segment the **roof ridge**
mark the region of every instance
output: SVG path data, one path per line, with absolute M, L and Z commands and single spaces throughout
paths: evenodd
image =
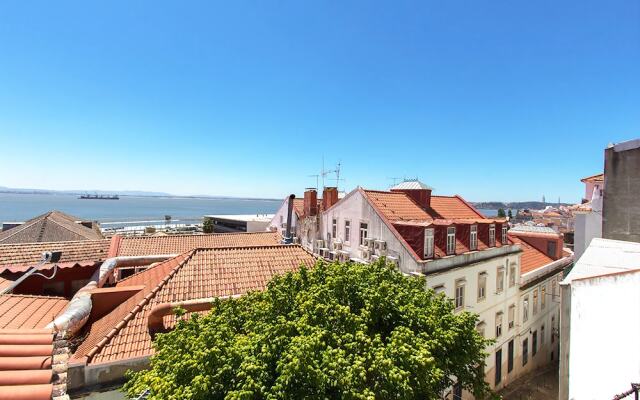
M 63 244 L 63 245 L 79 243 L 83 244 L 87 244 L 92 242 L 108 241 L 112 239 L 105 238 L 100 239 L 77 240 L 69 241 L 59 241 L 37 242 L 11 243 L 0 243 L 0 247 L 5 246 L 23 246 L 30 245 L 39 246 L 49 244 Z
M 27 221 L 24 223 L 14 228 L 7 230 L 6 232 L 11 233 L 1 238 L 0 239 L 1 240 L 5 240 L 16 235 L 17 234 L 30 227 L 41 221 L 39 218 L 40 217 L 36 217 L 31 220 Z M 14 243 L 1 243 L 0 241 L 0 244 L 16 244 Z M 2 236 L 1 234 L 5 232 L 1 232 L 0 231 L 0 236 Z M 37 242 L 31 242 L 34 243 L 39 243 Z
M 87 363 L 91 361 L 96 354 L 110 342 L 117 333 L 127 326 L 128 322 L 149 303 L 152 298 L 156 295 L 177 272 L 177 271 L 183 267 L 194 254 L 195 250 L 190 250 L 187 257 L 185 253 L 164 262 L 168 262 L 182 256 L 186 257 L 180 262 L 137 304 L 108 332 L 103 339 L 96 343 L 92 349 L 85 355 L 87 358 Z

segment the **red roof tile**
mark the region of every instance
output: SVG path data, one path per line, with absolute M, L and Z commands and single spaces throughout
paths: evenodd
M 11 329 L 5 330 L 0 328 L 0 399 L 15 399 L 46 400 L 51 399 L 54 392 L 54 373 L 52 369 L 54 348 L 54 334 L 50 331 L 23 329 Z
M 302 264 L 310 266 L 315 263 L 314 257 L 298 245 L 274 245 L 268 246 L 207 249 L 198 249 L 181 255 L 117 283 L 117 287 L 144 284 L 145 288 L 90 326 L 87 337 L 74 354 L 75 359 L 87 358 L 90 363 L 100 363 L 151 355 L 153 350 L 148 329 L 148 314 L 152 307 L 161 303 L 238 294 L 243 294 L 249 291 L 264 289 L 269 281 L 274 275 L 296 270 Z M 174 316 L 165 317 L 165 325 L 172 326 Z
M 432 215 L 428 214 L 423 208 L 418 205 L 408 196 L 404 193 L 400 192 L 390 192 L 367 190 L 363 190 L 367 198 L 372 202 L 388 221 L 394 222 L 397 221 L 406 221 L 417 220 L 421 221 L 433 219 Z
M 444 219 L 471 219 L 486 218 L 460 197 L 456 195 L 457 196 L 432 196 L 430 205 L 432 209 Z
M 522 249 L 521 260 L 521 275 L 535 270 L 555 261 L 554 260 L 542 252 L 527 243 L 517 236 L 509 234 L 509 239 L 514 243 L 520 245 Z
M 600 173 L 602 174 L 598 174 L 587 177 L 581 179 L 581 182 L 585 182 L 583 183 L 590 182 L 604 182 L 604 173 Z
M 62 242 L 51 242 L 8 244 L 0 244 L 0 272 L 9 269 L 15 272 L 23 270 L 32 265 L 39 263 L 43 252 L 62 251 L 62 256 L 59 263 L 93 262 L 106 260 L 110 241 L 107 239 L 99 240 L 70 241 Z M 42 267 L 49 268 L 53 265 Z
M 183 253 L 198 248 L 208 248 L 250 246 L 272 245 L 279 244 L 281 239 L 277 232 L 258 232 L 254 233 L 241 233 L 219 234 L 197 235 L 178 235 L 143 237 L 121 237 L 115 256 L 126 256 L 160 254 L 176 254 Z
M 102 239 L 103 237 L 99 229 L 86 227 L 76 222 L 79 218 L 54 210 L 34 218 L 20 225 L 0 233 L 0 243 L 28 243 L 39 242 L 62 241 L 93 240 Z
M 43 328 L 57 316 L 65 308 L 68 303 L 67 299 L 59 297 L 36 296 L 8 294 L 6 295 L 0 295 L 0 329 L 11 328 L 26 328 L 30 329 Z

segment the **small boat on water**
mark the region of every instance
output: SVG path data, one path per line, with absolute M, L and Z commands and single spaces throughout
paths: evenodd
M 85 195 L 81 195 L 77 198 L 81 199 L 85 199 L 106 200 L 119 200 L 119 196 L 117 194 L 113 195 L 100 195 L 96 194 L 92 195 L 93 194 L 83 194 Z

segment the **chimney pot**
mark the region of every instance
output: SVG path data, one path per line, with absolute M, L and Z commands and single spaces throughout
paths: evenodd
M 323 191 L 323 209 L 326 210 L 331 207 L 338 202 L 338 191 L 336 187 L 325 187 Z
M 309 188 L 305 190 L 304 197 L 304 216 L 313 216 L 317 215 L 318 210 L 317 197 L 317 190 L 313 188 Z

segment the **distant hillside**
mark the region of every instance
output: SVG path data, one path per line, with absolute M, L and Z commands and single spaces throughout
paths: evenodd
M 152 196 L 159 197 L 172 196 L 171 194 L 163 192 L 132 191 L 116 191 L 94 190 L 55 190 L 43 189 L 21 188 L 12 188 L 0 186 L 0 193 L 32 194 L 69 194 L 73 195 L 88 194 L 86 193 L 102 195 L 111 194 L 118 194 L 124 196 Z
M 505 209 L 532 209 L 536 210 L 543 209 L 547 206 L 557 207 L 559 203 L 554 203 L 535 201 L 526 201 L 524 202 L 470 202 L 474 207 L 480 209 L 497 209 L 501 208 Z M 566 203 L 560 203 L 560 205 L 568 206 L 572 204 Z

